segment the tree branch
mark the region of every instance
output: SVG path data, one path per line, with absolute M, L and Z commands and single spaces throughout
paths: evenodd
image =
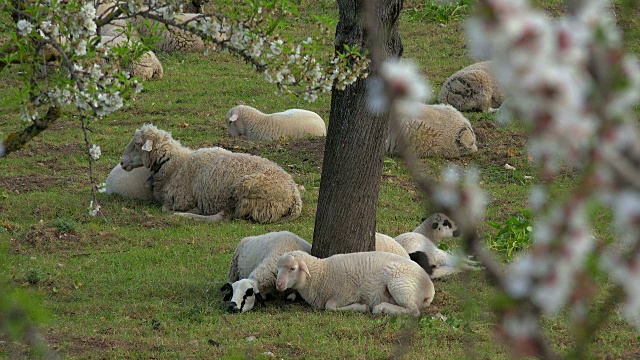
M 5 156 L 20 149 L 28 142 L 40 133 L 46 129 L 61 116 L 61 110 L 55 106 L 51 106 L 43 118 L 34 120 L 31 125 L 21 131 L 15 132 L 9 135 L 0 145 L 0 158 Z

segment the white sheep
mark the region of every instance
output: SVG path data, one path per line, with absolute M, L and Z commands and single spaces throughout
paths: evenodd
M 413 261 L 391 253 L 376 251 L 334 255 L 324 259 L 320 259 L 301 251 L 284 253 L 278 260 L 278 268 L 276 288 L 281 291 L 288 289 L 295 289 L 305 301 L 315 308 L 334 310 L 349 310 L 367 312 L 370 307 L 373 313 L 410 314 L 417 317 L 432 302 L 435 292 L 433 284 L 425 271 Z
M 116 194 L 127 198 L 131 198 L 146 201 L 153 201 L 153 193 L 149 185 L 148 181 L 152 174 L 147 168 L 143 167 L 136 168 L 128 172 L 123 169 L 119 163 L 110 172 L 105 182 L 106 186 L 105 191 L 106 194 Z
M 224 301 L 230 301 L 227 311 L 232 312 L 245 312 L 251 310 L 256 302 L 263 303 L 265 296 L 276 292 L 275 285 L 276 281 L 277 263 L 279 257 L 286 252 L 298 250 L 307 252 L 311 252 L 311 244 L 293 233 L 286 231 L 281 231 L 243 238 L 236 247 L 230 265 L 227 278 L 227 282 L 220 291 L 230 291 L 224 296 Z
M 430 239 L 419 233 L 413 232 L 409 232 L 399 235 L 395 239 L 410 255 L 424 253 L 428 259 L 429 263 L 433 268 L 430 278 L 434 279 L 453 274 L 466 270 L 478 270 L 482 269 L 477 262 L 460 256 L 456 256 L 446 251 L 439 249 Z
M 486 61 L 473 64 L 460 70 L 449 77 L 443 84 L 437 100 L 443 104 L 449 104 L 461 111 L 479 111 L 486 112 L 500 107 L 505 98 L 493 73 L 491 61 Z
M 317 114 L 311 111 L 299 109 L 291 109 L 281 112 L 270 114 L 265 114 L 258 110 L 250 106 L 244 105 L 239 105 L 229 110 L 226 115 L 226 119 L 229 135 L 235 137 L 244 135 L 249 140 L 277 140 L 283 138 L 297 139 L 308 135 L 317 136 L 326 136 L 326 126 L 322 118 Z
M 442 213 L 434 213 L 427 218 L 417 227 L 413 231 L 413 232 L 422 234 L 438 245 L 444 238 L 451 237 L 459 237 L 460 232 L 456 223 L 446 215 Z
M 161 39 L 155 44 L 154 49 L 168 53 L 179 52 L 202 52 L 205 48 L 205 44 L 201 37 L 194 34 L 175 27 L 169 27 L 154 21 L 150 21 L 150 26 L 159 26 L 161 30 L 156 34 L 142 18 L 138 17 L 133 20 L 133 24 L 138 26 L 138 32 L 144 36 L 150 36 L 154 35 Z M 192 13 L 184 13 L 176 17 L 176 20 L 183 24 L 188 22 L 199 16 L 203 14 Z
M 298 217 L 303 207 L 298 187 L 290 175 L 275 163 L 261 157 L 240 153 L 234 153 L 219 147 L 194 150 L 183 146 L 168 133 L 150 124 L 145 124 L 135 132 L 133 138 L 127 146 L 121 159 L 121 167 L 127 171 L 142 166 L 149 168 L 153 175 L 154 198 L 163 204 L 163 211 L 173 211 L 179 215 L 209 221 L 220 221 L 231 217 L 249 219 L 262 223 L 290 220 Z
M 163 68 L 161 63 L 153 51 L 147 51 L 137 60 L 131 63 L 127 68 L 130 73 L 144 81 L 147 81 L 153 79 L 162 79 L 164 73 Z M 126 46 L 130 46 L 130 42 L 124 34 L 120 34 L 115 36 L 101 36 L 101 43 L 106 47 L 113 47 L 125 44 Z
M 407 103 L 398 107 L 398 114 L 403 134 L 407 137 L 410 144 L 418 157 L 437 156 L 448 158 L 455 158 L 478 151 L 476 137 L 469 121 L 457 110 L 449 105 L 428 105 L 420 103 Z M 400 151 L 396 134 L 390 131 L 386 143 L 386 149 L 388 154 L 396 154 Z M 409 112 L 406 108 L 413 107 L 417 111 Z
M 375 251 L 380 251 L 392 253 L 412 260 L 422 267 L 428 275 L 432 275 L 434 266 L 429 263 L 429 259 L 424 252 L 416 252 L 409 254 L 405 248 L 393 238 L 387 235 L 380 233 L 375 233 Z

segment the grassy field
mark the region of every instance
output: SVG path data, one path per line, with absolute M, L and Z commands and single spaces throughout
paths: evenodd
M 302 217 L 292 222 L 262 225 L 239 220 L 213 224 L 202 223 L 162 213 L 158 205 L 99 194 L 105 217 L 90 217 L 87 212 L 90 190 L 87 161 L 79 122 L 70 117 L 63 118 L 21 150 L 0 161 L 0 270 L 11 287 L 28 291 L 49 315 L 41 327 L 44 337 L 64 358 L 271 358 L 374 359 L 404 356 L 410 359 L 436 358 L 449 359 L 471 357 L 495 359 L 508 358 L 508 348 L 497 342 L 493 332 L 496 319 L 490 310 L 495 293 L 481 273 L 460 275 L 435 283 L 436 298 L 421 319 L 317 311 L 302 303 L 272 302 L 266 307 L 241 315 L 227 315 L 218 288 L 225 282 L 228 265 L 235 246 L 242 237 L 287 229 L 310 241 L 312 237 L 324 143 L 322 139 L 280 142 L 253 142 L 228 138 L 224 121 L 226 111 L 241 101 L 269 113 L 295 107 L 308 108 L 329 119 L 330 98 L 327 94 L 311 105 L 299 99 L 273 95 L 274 89 L 246 64 L 228 54 L 157 54 L 164 66 L 165 79 L 149 82 L 130 107 L 92 125 L 92 141 L 103 148 L 95 169 L 98 178 L 103 182 L 137 127 L 152 122 L 189 147 L 223 146 L 231 150 L 260 155 L 278 163 L 305 187 Z M 482 183 L 490 198 L 486 220 L 502 223 L 526 207 L 529 188 L 536 183 L 536 169 L 527 161 L 525 131 L 518 125 L 496 126 L 492 115 L 469 113 L 469 117 L 478 136 L 479 152 L 453 162 L 463 166 L 475 166 L 480 169 Z M 415 59 L 436 90 L 450 74 L 474 61 L 467 56 L 462 16 L 443 23 L 427 21 L 420 1 L 409 0 L 399 23 L 406 57 Z M 412 230 L 428 212 L 429 202 L 422 197 L 398 158 L 385 158 L 377 218 L 378 231 L 393 236 Z M 589 350 L 594 358 L 633 359 L 640 357 L 640 334 L 616 315 L 599 331 Z M 0 74 L 0 138 L 21 128 L 14 102 L 19 74 L 8 69 Z M 338 16 L 334 2 L 305 0 L 300 8 L 302 15 L 282 31 L 295 39 L 305 38 L 313 26 L 310 15 Z M 557 351 L 567 351 L 573 344 L 568 316 L 544 319 L 545 333 Z M 640 13 L 620 12 L 617 19 L 624 29 L 629 52 L 640 54 Z M 608 213 L 594 213 L 597 238 L 610 241 L 606 225 Z M 553 186 L 559 197 L 573 186 L 573 173 L 566 171 Z M 424 159 L 424 170 L 436 175 L 446 163 L 442 159 Z M 538 3 L 556 15 L 562 13 L 561 1 L 549 0 Z M 9 344 L 0 341 L 0 358 L 9 358 Z M 603 299 L 611 287 L 602 280 L 599 299 Z M 444 241 L 452 248 L 460 246 L 454 238 Z M 505 162 L 517 167 L 516 172 L 504 169 Z M 333 40 L 328 37 L 326 52 L 330 55 Z M 488 235 L 492 229 L 487 225 L 481 231 Z

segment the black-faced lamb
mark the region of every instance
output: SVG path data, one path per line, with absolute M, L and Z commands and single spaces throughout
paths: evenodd
M 392 253 L 376 251 L 334 255 L 324 259 L 320 259 L 301 251 L 284 253 L 278 260 L 278 268 L 276 288 L 281 291 L 288 289 L 295 289 L 305 301 L 315 308 L 334 310 L 349 310 L 367 313 L 370 307 L 373 313 L 406 314 L 417 316 L 432 302 L 435 292 L 433 284 L 425 271 L 413 261 Z
M 302 203 L 298 187 L 290 175 L 275 163 L 261 157 L 240 153 L 234 153 L 219 147 L 205 148 L 194 150 L 183 146 L 168 133 L 150 124 L 146 124 L 137 130 L 127 146 L 121 159 L 121 167 L 127 171 L 142 166 L 148 168 L 153 176 L 154 199 L 162 204 L 164 211 L 172 211 L 179 215 L 209 221 L 218 221 L 230 218 L 240 218 L 265 223 L 295 219 L 301 213 Z
M 298 250 L 306 252 L 311 252 L 311 244 L 293 233 L 287 231 L 273 232 L 257 236 L 245 237 L 238 244 L 234 252 L 228 272 L 227 282 L 220 291 L 228 291 L 223 300 L 230 301 L 226 311 L 233 312 L 245 312 L 251 310 L 257 302 L 264 302 L 265 296 L 276 292 L 276 282 L 277 262 L 279 257 L 286 252 Z
M 114 194 L 129 198 L 146 201 L 153 201 L 153 193 L 151 189 L 148 185 L 148 181 L 152 174 L 147 168 L 143 167 L 136 168 L 128 172 L 123 169 L 120 164 L 117 164 L 111 171 L 105 182 L 105 193 L 110 194 Z
M 427 218 L 417 227 L 413 231 L 413 232 L 422 234 L 428 238 L 433 242 L 437 244 L 441 242 L 443 238 L 452 237 L 459 237 L 460 232 L 456 223 L 446 215 L 442 213 L 434 213 Z
M 293 139 L 301 138 L 305 136 L 326 136 L 326 126 L 322 118 L 317 114 L 311 111 L 299 109 L 291 109 L 281 112 L 270 114 L 266 114 L 250 106 L 244 105 L 239 105 L 229 110 L 226 115 L 226 120 L 229 134 L 233 137 L 245 135 L 248 140 L 275 140 L 288 138 Z
M 449 104 L 461 111 L 479 111 L 486 112 L 500 107 L 505 98 L 504 94 L 500 88 L 491 68 L 492 64 L 490 61 L 476 63 L 464 68 L 453 74 L 444 82 L 438 97 L 438 101 L 443 104 Z
M 418 157 L 425 157 L 434 156 L 448 158 L 457 158 L 477 151 L 476 137 L 469 121 L 457 110 L 449 105 L 428 105 L 420 103 L 407 104 L 398 107 L 397 115 L 401 125 L 401 131 L 405 136 Z M 399 152 L 397 135 L 390 131 L 385 143 L 387 154 L 395 154 Z M 412 106 L 415 111 L 409 111 Z

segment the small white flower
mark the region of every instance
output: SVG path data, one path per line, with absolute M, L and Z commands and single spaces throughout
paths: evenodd
M 94 216 L 96 216 L 100 210 L 101 208 L 101 207 L 98 203 L 94 204 L 93 200 L 91 200 L 88 208 L 89 212 L 89 215 Z
M 33 30 L 33 26 L 29 21 L 22 19 L 17 22 L 18 33 L 22 36 L 26 36 L 30 34 Z
M 101 154 L 101 147 L 94 144 L 89 150 L 90 155 L 93 160 L 98 160 Z
M 97 189 L 99 193 L 105 193 L 106 191 L 106 183 L 102 182 L 97 185 Z

